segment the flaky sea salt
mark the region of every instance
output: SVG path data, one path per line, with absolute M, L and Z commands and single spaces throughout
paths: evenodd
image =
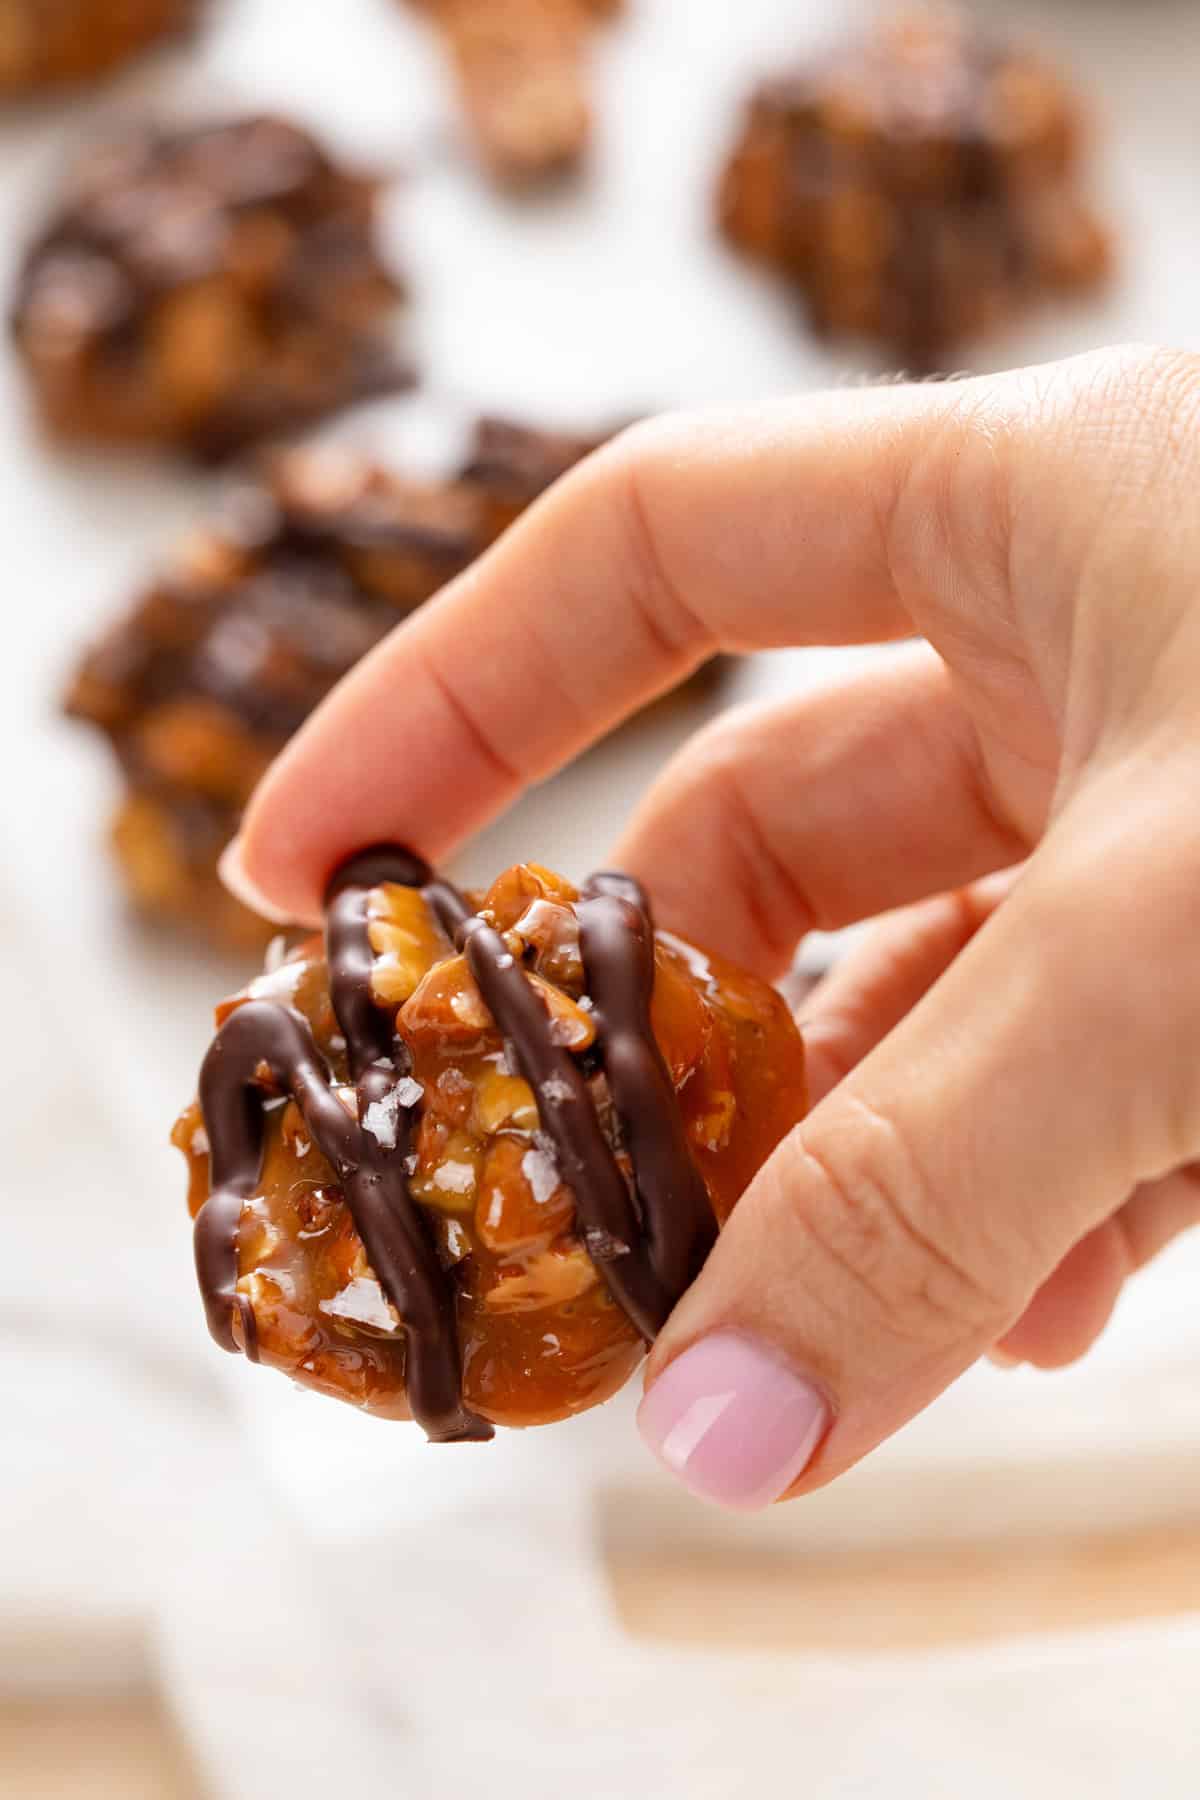
M 447 1255 L 454 1262 L 460 1261 L 470 1253 L 471 1241 L 464 1227 L 458 1220 L 448 1219 L 445 1224 L 445 1235 L 444 1242 Z
M 439 1165 L 434 1171 L 431 1179 L 434 1187 L 444 1192 L 460 1195 L 472 1193 L 476 1183 L 475 1169 L 470 1163 L 448 1160 Z
M 404 1077 L 384 1097 L 369 1104 L 363 1116 L 363 1128 L 386 1150 L 394 1149 L 398 1141 L 400 1115 L 403 1110 L 415 1104 L 423 1092 L 422 1085 L 411 1077 Z
M 394 1090 L 383 1098 L 369 1104 L 363 1116 L 363 1127 L 384 1150 L 395 1149 L 398 1137 L 398 1127 L 401 1105 Z
M 255 977 L 248 990 L 251 998 L 290 1001 L 294 996 L 304 976 L 307 966 L 303 960 L 269 960 L 264 972 Z
M 377 1280 L 372 1277 L 354 1277 L 335 1297 L 319 1302 L 319 1310 L 327 1315 L 367 1325 L 381 1331 L 394 1332 L 399 1328 L 399 1317 L 385 1296 Z
M 559 1184 L 558 1169 L 554 1158 L 546 1149 L 532 1148 L 522 1157 L 521 1168 L 538 1204 L 544 1205 L 551 1199 Z

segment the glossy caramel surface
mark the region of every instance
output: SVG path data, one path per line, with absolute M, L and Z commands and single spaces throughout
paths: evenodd
M 612 1298 L 575 1232 L 574 1196 L 558 1175 L 552 1146 L 540 1131 L 535 1094 L 515 1071 L 463 957 L 455 954 L 418 890 L 386 885 L 371 894 L 372 992 L 409 1047 L 420 1109 L 409 1183 L 455 1283 L 465 1400 L 497 1425 L 522 1426 L 556 1421 L 606 1399 L 624 1383 L 644 1354 L 643 1341 Z M 243 1210 L 238 1241 L 239 1290 L 254 1306 L 260 1359 L 308 1385 L 388 1417 L 405 1417 L 404 1336 L 400 1320 L 376 1281 L 331 1167 L 317 1149 L 294 1102 L 281 1096 L 268 1113 L 263 1175 Z M 721 1223 L 773 1147 L 805 1111 L 803 1045 L 782 998 L 758 980 L 662 932 L 656 942 L 652 1023 L 697 1164 Z M 580 956 L 574 888 L 545 869 L 527 863 L 506 871 L 481 900 L 481 912 L 506 938 L 537 988 L 556 1038 L 578 1061 L 626 1178 L 634 1179 L 608 1092 Z M 218 1022 L 247 999 L 271 999 L 292 1006 L 308 1020 L 350 1110 L 356 1102 L 330 1000 L 322 945 L 314 938 L 218 1010 Z M 172 1138 L 189 1160 L 192 1215 L 208 1195 L 208 1143 L 197 1104 L 180 1118 Z M 392 1126 L 385 1112 L 363 1124 L 384 1136 Z

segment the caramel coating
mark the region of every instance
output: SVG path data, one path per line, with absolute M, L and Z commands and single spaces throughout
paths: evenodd
M 91 148 L 70 183 L 63 202 L 25 259 L 13 309 L 13 333 L 46 426 L 61 439 L 169 444 L 212 459 L 408 380 L 382 332 L 401 290 L 374 247 L 375 183 L 338 166 L 316 139 L 286 120 L 262 116 L 202 127 L 140 129 Z
M 1101 282 L 1110 265 L 1110 238 L 1080 193 L 1084 133 L 1080 106 L 1066 81 L 1031 52 L 997 41 L 951 6 L 908 8 L 882 21 L 872 34 L 763 85 L 752 97 L 739 140 L 722 178 L 718 200 L 721 228 L 739 250 L 772 266 L 797 288 L 818 333 L 860 335 L 895 351 L 913 372 L 936 369 L 951 348 L 994 327 L 1042 292 L 1084 291 Z
M 151 44 L 188 27 L 197 11 L 198 0 L 0 0 L 0 96 L 12 96 L 84 81 L 107 74 Z
M 351 453 L 302 449 L 275 456 L 256 480 L 236 490 L 210 525 L 185 540 L 165 574 L 85 656 L 66 695 L 66 711 L 100 729 L 113 747 L 128 786 L 112 829 L 112 844 L 129 894 L 141 912 L 236 945 L 263 945 L 270 929 L 231 899 L 216 878 L 216 863 L 262 770 L 339 678 L 401 618 L 479 555 L 528 504 L 598 440 L 545 433 L 498 420 L 482 420 L 461 474 L 447 481 L 411 481 Z
M 411 1056 L 421 1111 L 409 1182 L 454 1281 L 465 1402 L 496 1425 L 527 1426 L 565 1418 L 611 1396 L 644 1355 L 644 1342 L 609 1293 L 575 1231 L 575 1205 L 541 1130 L 535 1093 L 509 1068 L 504 1045 L 462 956 L 452 950 L 419 890 L 387 884 L 371 892 L 369 936 L 376 959 L 371 979 L 374 1002 L 391 1014 Z M 269 1115 L 262 1177 L 244 1206 L 238 1237 L 238 1291 L 253 1307 L 259 1358 L 303 1383 L 386 1417 L 406 1417 L 404 1340 L 398 1318 L 376 1280 L 330 1167 L 313 1144 L 295 1102 L 283 1099 Z M 695 1160 L 719 1223 L 805 1106 L 803 1044 L 782 998 L 763 983 L 666 933 L 658 933 L 651 1019 Z M 536 864 L 507 870 L 482 899 L 481 910 L 535 981 L 556 1038 L 580 1063 L 606 1134 L 628 1179 L 633 1179 L 595 1047 L 596 1032 L 584 983 L 573 886 Z M 218 1022 L 247 1000 L 269 998 L 291 1005 L 307 1019 L 349 1105 L 354 1103 L 319 940 L 311 940 L 219 1010 Z M 198 1105 L 192 1104 L 175 1127 L 172 1140 L 188 1157 L 193 1216 L 209 1196 L 208 1146 Z

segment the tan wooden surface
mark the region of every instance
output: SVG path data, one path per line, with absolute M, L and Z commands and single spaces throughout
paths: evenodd
M 610 1566 L 617 1612 L 631 1633 L 652 1639 L 717 1647 L 844 1651 L 919 1650 L 1025 1635 L 1084 1629 L 1200 1611 L 1200 1530 L 909 1553 L 747 1558 L 716 1552 L 670 1561 L 627 1556 Z
M 0 1701 L 0 1793 L 8 1800 L 202 1800 L 200 1790 L 166 1718 L 150 1697 L 84 1700 Z
M 625 1556 L 609 1566 L 619 1616 L 631 1632 L 643 1638 L 730 1648 L 864 1650 L 944 1647 L 1024 1634 L 1088 1628 L 1200 1610 L 1200 1531 L 929 1553 L 904 1558 L 855 1554 L 826 1558 L 744 1558 L 712 1553 L 670 1561 Z M 204 1800 L 198 1784 L 161 1710 L 147 1697 L 113 1701 L 0 1702 L 0 1793 L 15 1800 Z

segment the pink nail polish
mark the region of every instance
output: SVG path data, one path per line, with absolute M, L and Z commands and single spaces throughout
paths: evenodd
M 783 1495 L 809 1463 L 832 1418 L 828 1401 L 817 1387 L 792 1369 L 776 1352 L 747 1335 L 726 1330 L 700 1339 L 672 1361 L 645 1394 L 638 1412 L 638 1426 L 649 1448 L 694 1494 L 734 1510 L 759 1510 Z
M 287 914 L 273 907 L 249 878 L 244 870 L 240 838 L 235 837 L 227 846 L 221 855 L 218 866 L 219 877 L 229 892 L 246 907 L 269 921 L 280 924 L 287 924 L 292 922 Z

